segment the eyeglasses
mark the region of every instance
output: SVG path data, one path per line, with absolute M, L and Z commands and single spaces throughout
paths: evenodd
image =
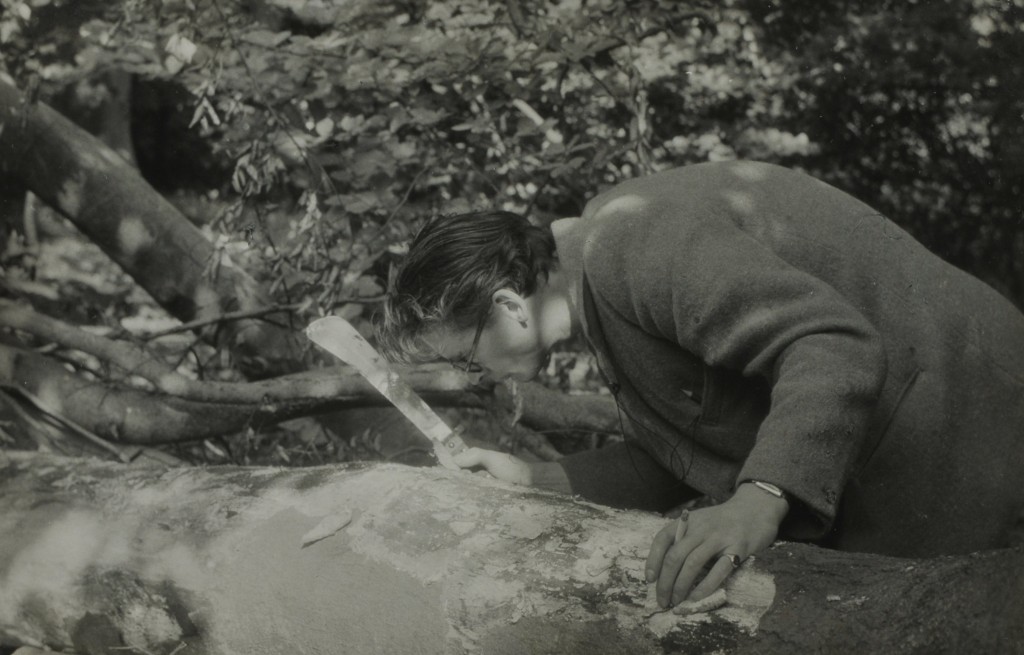
M 483 372 L 483 367 L 474 361 L 479 342 L 488 317 L 486 312 L 477 325 L 472 345 L 468 355 L 464 361 L 455 362 L 457 361 L 448 360 L 451 365 L 457 370 L 472 374 Z

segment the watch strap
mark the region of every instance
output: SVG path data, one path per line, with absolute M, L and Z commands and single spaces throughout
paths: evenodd
M 772 483 L 756 480 L 750 480 L 751 483 L 765 492 L 782 499 L 787 499 L 787 494 L 780 488 Z

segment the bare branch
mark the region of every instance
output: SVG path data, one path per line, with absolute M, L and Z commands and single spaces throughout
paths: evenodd
M 505 0 L 505 4 L 510 22 L 517 37 L 522 38 L 528 31 L 524 14 L 518 0 Z
M 290 375 L 252 383 L 220 383 L 186 380 L 188 396 L 161 391 L 153 392 L 115 386 L 107 382 L 90 380 L 74 373 L 55 360 L 23 349 L 0 344 L 0 387 L 31 394 L 53 415 L 61 416 L 107 440 L 146 444 L 198 440 L 237 432 L 246 428 L 270 425 L 287 419 L 345 408 L 387 406 L 388 402 L 360 377 L 343 367 Z M 456 370 L 410 371 L 406 377 L 428 402 L 449 406 L 483 407 L 483 402 L 477 394 L 466 391 L 467 378 Z
M 79 350 L 121 367 L 132 374 L 141 376 L 159 387 L 162 380 L 179 377 L 169 366 L 153 357 L 148 351 L 138 345 L 110 340 L 59 320 L 34 311 L 29 305 L 0 300 L 0 325 L 26 332 L 44 340 L 54 342 L 64 347 Z

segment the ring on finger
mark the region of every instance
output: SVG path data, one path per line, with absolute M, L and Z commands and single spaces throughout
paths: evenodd
M 721 556 L 728 559 L 734 569 L 738 569 L 743 562 L 743 558 L 736 554 L 725 553 Z

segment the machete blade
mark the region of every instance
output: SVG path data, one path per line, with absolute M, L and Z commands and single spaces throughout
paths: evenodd
M 305 333 L 311 341 L 329 352 L 337 358 L 355 368 L 372 386 L 386 398 L 427 437 L 431 440 L 440 463 L 448 469 L 459 469 L 452 459 L 453 455 L 466 449 L 466 445 L 460 436 L 451 429 L 390 367 L 386 361 L 349 322 L 339 316 L 328 316 L 316 320 L 307 327 Z

